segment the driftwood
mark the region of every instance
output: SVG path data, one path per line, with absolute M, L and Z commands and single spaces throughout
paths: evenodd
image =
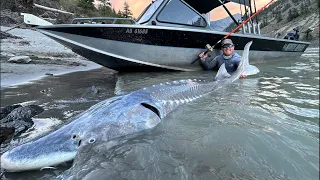
M 34 5 L 35 7 L 50 11 L 57 12 L 65 14 L 74 15 L 74 13 L 72 13 L 65 11 L 52 8 L 44 6 L 37 4 L 34 3 Z

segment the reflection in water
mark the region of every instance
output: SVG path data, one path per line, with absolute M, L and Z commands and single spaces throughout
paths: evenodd
M 84 148 L 75 159 L 73 167 L 67 170 L 68 166 L 59 166 L 57 170 L 49 170 L 18 173 L 5 173 L 5 179 L 47 179 L 72 177 L 76 179 L 319 179 L 319 54 L 319 49 L 310 49 L 301 57 L 287 61 L 282 61 L 259 64 L 260 74 L 236 82 L 196 101 L 184 105 L 169 115 L 154 129 L 129 137 L 125 137 L 109 142 L 103 142 L 97 139 L 95 144 Z M 46 88 L 41 86 L 41 82 L 30 87 L 23 86 L 12 89 L 2 90 L 1 97 L 5 100 L 3 105 L 13 102 L 28 102 L 41 104 L 47 109 L 40 118 L 52 118 L 63 121 L 101 100 L 118 94 L 122 94 L 154 84 L 173 80 L 202 78 L 209 79 L 214 77 L 214 73 L 210 72 L 166 73 L 149 73 L 119 74 L 107 80 L 98 75 L 105 71 L 97 70 L 86 74 L 76 73 L 76 77 L 87 83 L 80 83 L 76 88 L 72 88 L 72 81 L 67 87 L 61 79 L 56 78 L 54 83 L 46 84 Z M 103 94 L 82 96 L 83 92 L 94 84 Z M 40 90 L 51 88 L 49 96 L 41 95 Z M 35 94 L 29 93 L 28 97 L 21 92 L 30 92 L 29 88 L 34 89 Z M 20 91 L 19 99 L 12 95 Z M 95 75 L 97 79 L 87 77 Z M 62 87 L 66 90 L 58 92 Z

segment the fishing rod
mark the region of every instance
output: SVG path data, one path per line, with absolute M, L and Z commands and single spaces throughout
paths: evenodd
M 217 42 L 213 47 L 208 44 L 206 46 L 206 52 L 205 50 L 204 55 L 208 55 L 207 54 L 212 52 L 215 47 L 222 41 L 227 38 L 233 33 L 243 26 L 245 24 L 248 22 L 259 13 L 264 10 L 267 6 L 271 4 L 274 0 L 271 0 L 271 1 L 261 8 L 255 13 L 246 20 L 242 22 L 239 26 L 234 29 L 229 33 Z M 193 64 L 199 60 L 201 58 L 199 57 L 190 64 Z

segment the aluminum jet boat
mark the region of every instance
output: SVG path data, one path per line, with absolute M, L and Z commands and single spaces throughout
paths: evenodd
M 251 7 L 251 0 L 231 0 L 222 2 L 217 0 L 208 1 L 206 0 L 155 0 L 144 10 L 135 23 L 127 24 L 107 24 L 103 23 L 75 24 L 69 24 L 38 26 L 37 30 L 67 47 L 76 53 L 94 62 L 111 69 L 118 71 L 144 71 L 167 70 L 190 71 L 200 70 L 201 66 L 197 63 L 191 64 L 205 48 L 206 44 L 214 44 L 229 33 L 211 30 L 209 12 L 214 9 L 226 3 L 233 2 L 245 7 Z M 260 34 L 259 24 L 250 22 L 249 25 L 242 28 L 242 33 L 234 33 L 229 37 L 234 42 L 236 51 L 241 55 L 245 45 L 248 41 L 253 41 L 250 52 L 250 61 L 253 63 L 260 61 L 270 61 L 281 57 L 300 56 L 311 43 L 293 40 L 276 38 L 265 37 Z M 218 45 L 212 54 L 214 56 L 221 52 Z

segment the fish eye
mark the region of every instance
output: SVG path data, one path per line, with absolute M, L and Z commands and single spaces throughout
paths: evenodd
M 95 138 L 91 138 L 91 140 L 90 138 L 88 142 L 90 143 L 94 143 L 95 142 Z
M 72 139 L 76 139 L 77 137 L 76 133 L 75 135 L 74 133 L 71 137 Z

